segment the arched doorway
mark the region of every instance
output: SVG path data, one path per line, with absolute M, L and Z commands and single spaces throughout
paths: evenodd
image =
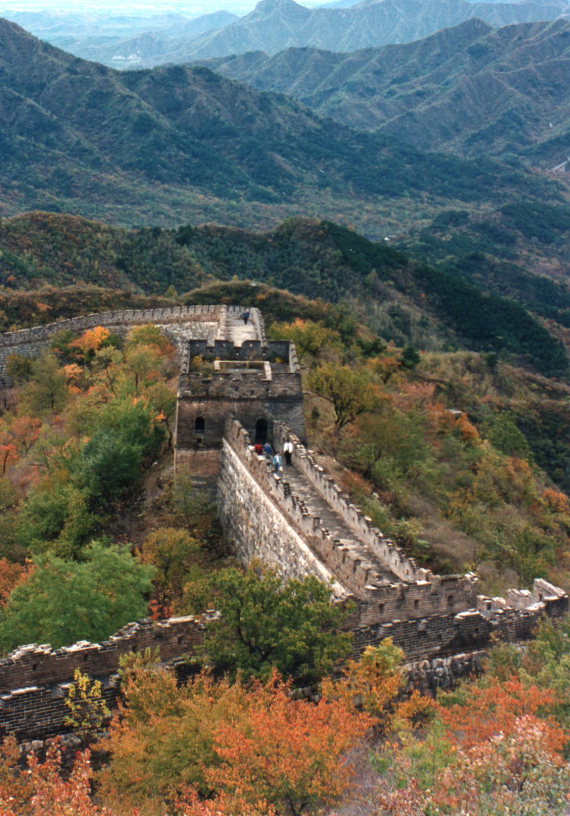
M 268 423 L 265 418 L 261 418 L 257 420 L 255 428 L 255 444 L 265 444 L 268 440 Z
M 206 427 L 205 424 L 205 419 L 202 417 L 197 417 L 195 421 L 195 433 L 198 435 L 204 435 Z

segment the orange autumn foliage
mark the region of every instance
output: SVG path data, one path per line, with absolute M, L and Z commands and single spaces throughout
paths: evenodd
M 40 419 L 27 416 L 11 417 L 0 425 L 0 474 L 5 475 L 9 466 L 16 464 L 22 455 L 26 455 L 37 440 L 39 436 L 42 423 Z
M 559 491 L 557 491 L 551 488 L 546 488 L 543 493 L 542 498 L 547 507 L 551 510 L 557 513 L 566 513 L 570 512 L 570 502 L 567 495 Z
M 254 704 L 249 706 L 240 719 L 220 722 L 214 733 L 214 749 L 221 762 L 221 766 L 208 769 L 205 777 L 217 790 L 240 793 L 250 804 L 261 798 L 277 807 L 279 811 L 295 816 L 318 803 L 330 803 L 340 797 L 349 786 L 353 773 L 347 754 L 372 726 L 374 719 L 369 714 L 353 712 L 339 701 L 320 700 L 317 704 L 291 698 L 291 686 L 275 673 L 267 684 L 256 682 L 247 693 L 254 695 Z
M 39 437 L 42 424 L 41 420 L 35 417 L 25 416 L 19 416 L 14 419 L 10 427 L 11 436 L 18 448 L 22 453 L 27 454 Z
M 376 726 L 385 732 L 410 726 L 413 722 L 430 716 L 435 708 L 433 701 L 415 691 L 410 695 L 405 694 L 405 674 L 403 668 L 404 652 L 394 645 L 392 638 L 387 638 L 377 647 L 368 646 L 358 660 L 349 660 L 344 667 L 342 676 L 339 680 L 325 679 L 322 686 L 323 695 L 327 698 L 341 700 L 346 707 L 354 711 L 363 710 L 375 718 Z
M 473 816 L 531 816 L 550 816 L 567 814 L 570 788 L 570 768 L 562 757 L 551 753 L 545 746 L 545 722 L 529 716 L 522 716 L 515 719 L 512 732 L 508 735 L 498 734 L 480 743 L 456 750 L 452 759 L 439 766 L 433 765 L 428 778 L 413 758 L 423 753 L 424 763 L 429 761 L 430 748 L 437 756 L 438 746 L 433 741 L 430 747 L 418 741 L 394 755 L 393 776 L 386 785 L 379 787 L 374 816 L 425 816 L 429 814 Z
M 24 581 L 30 576 L 32 568 L 31 563 L 24 565 L 12 562 L 4 558 L 0 559 L 0 607 L 4 606 L 14 588 Z
M 517 676 L 500 682 L 495 680 L 485 684 L 471 684 L 465 688 L 466 698 L 459 703 L 440 707 L 441 717 L 448 730 L 448 735 L 454 744 L 463 748 L 469 748 L 475 744 L 483 742 L 500 733 L 507 737 L 512 734 L 518 718 L 523 717 L 539 720 L 544 732 L 544 744 L 552 754 L 559 754 L 570 738 L 570 734 L 561 727 L 550 713 L 559 702 L 558 696 L 553 690 L 541 688 L 534 685 L 525 685 Z
M 344 792 L 351 781 L 353 770 L 346 755 L 366 733 L 375 720 L 370 715 L 349 709 L 340 701 L 293 699 L 290 684 L 275 674 L 266 682 L 259 681 L 249 685 L 224 679 L 218 682 L 205 672 L 198 675 L 182 688 L 178 688 L 175 676 L 158 666 L 139 663 L 126 672 L 122 686 L 126 702 L 102 746 L 111 752 L 111 763 L 100 774 L 101 792 L 107 802 L 120 810 L 141 804 L 155 810 L 184 793 L 188 816 L 207 816 L 210 812 L 231 815 L 271 816 L 273 807 L 281 816 L 300 814 L 310 806 L 330 803 Z M 241 810 L 226 809 L 237 800 L 243 805 Z M 198 794 L 209 797 L 210 803 L 199 804 Z
M 20 753 L 14 738 L 6 739 L 0 749 L 0 816 L 114 816 L 108 810 L 95 804 L 91 797 L 91 776 L 90 751 L 84 751 L 77 754 L 73 768 L 70 773 L 63 773 L 61 752 L 57 742 L 48 748 L 45 760 L 41 761 L 32 753 L 27 759 L 25 772 L 19 767 Z
M 4 442 L 0 444 L 0 474 L 5 476 L 9 465 L 14 465 L 18 459 L 18 453 L 16 445 L 12 442 Z
M 83 354 L 87 354 L 90 352 L 94 352 L 101 348 L 101 347 L 110 336 L 110 329 L 100 326 L 88 330 L 70 345 L 80 349 Z
M 179 816 L 238 816 L 278 816 L 277 812 L 270 804 L 263 800 L 251 803 L 245 800 L 238 795 L 221 794 L 213 799 L 201 800 L 195 790 L 190 790 L 178 803 Z
M 459 430 L 463 441 L 468 442 L 474 442 L 480 439 L 479 433 L 473 424 L 469 420 L 463 412 L 456 421 L 456 426 Z

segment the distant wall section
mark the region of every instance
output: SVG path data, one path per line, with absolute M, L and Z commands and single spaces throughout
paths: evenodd
M 54 336 L 62 330 L 68 330 L 78 335 L 87 330 L 99 326 L 103 326 L 120 335 L 126 335 L 130 328 L 138 325 L 153 324 L 162 329 L 183 353 L 185 341 L 193 337 L 199 337 L 212 344 L 224 335 L 228 314 L 228 306 L 208 305 L 142 310 L 126 310 L 91 314 L 28 329 L 0 334 L 0 382 L 9 383 L 6 377 L 6 364 L 9 356 L 16 354 L 35 359 L 48 349 Z

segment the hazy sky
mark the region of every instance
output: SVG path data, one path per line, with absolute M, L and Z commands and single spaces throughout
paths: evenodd
M 9 9 L 13 11 L 28 11 L 51 10 L 57 9 L 65 12 L 75 11 L 79 12 L 100 10 L 111 11 L 116 13 L 149 12 L 159 13 L 163 11 L 175 9 L 190 16 L 204 14 L 222 9 L 239 14 L 244 14 L 251 10 L 256 4 L 256 0 L 161 0 L 114 0 L 69 0 L 0 0 L 0 9 Z M 321 5 L 326 0 L 300 0 L 302 5 L 311 6 Z

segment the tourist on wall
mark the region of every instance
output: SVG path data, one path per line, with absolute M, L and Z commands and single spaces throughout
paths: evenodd
M 283 467 L 283 461 L 281 456 L 279 452 L 276 452 L 274 456 L 273 455 L 273 460 L 274 470 L 276 474 L 281 474 Z
M 284 445 L 283 450 L 285 458 L 285 462 L 287 466 L 292 466 L 292 461 L 293 445 L 290 441 L 286 441 Z

